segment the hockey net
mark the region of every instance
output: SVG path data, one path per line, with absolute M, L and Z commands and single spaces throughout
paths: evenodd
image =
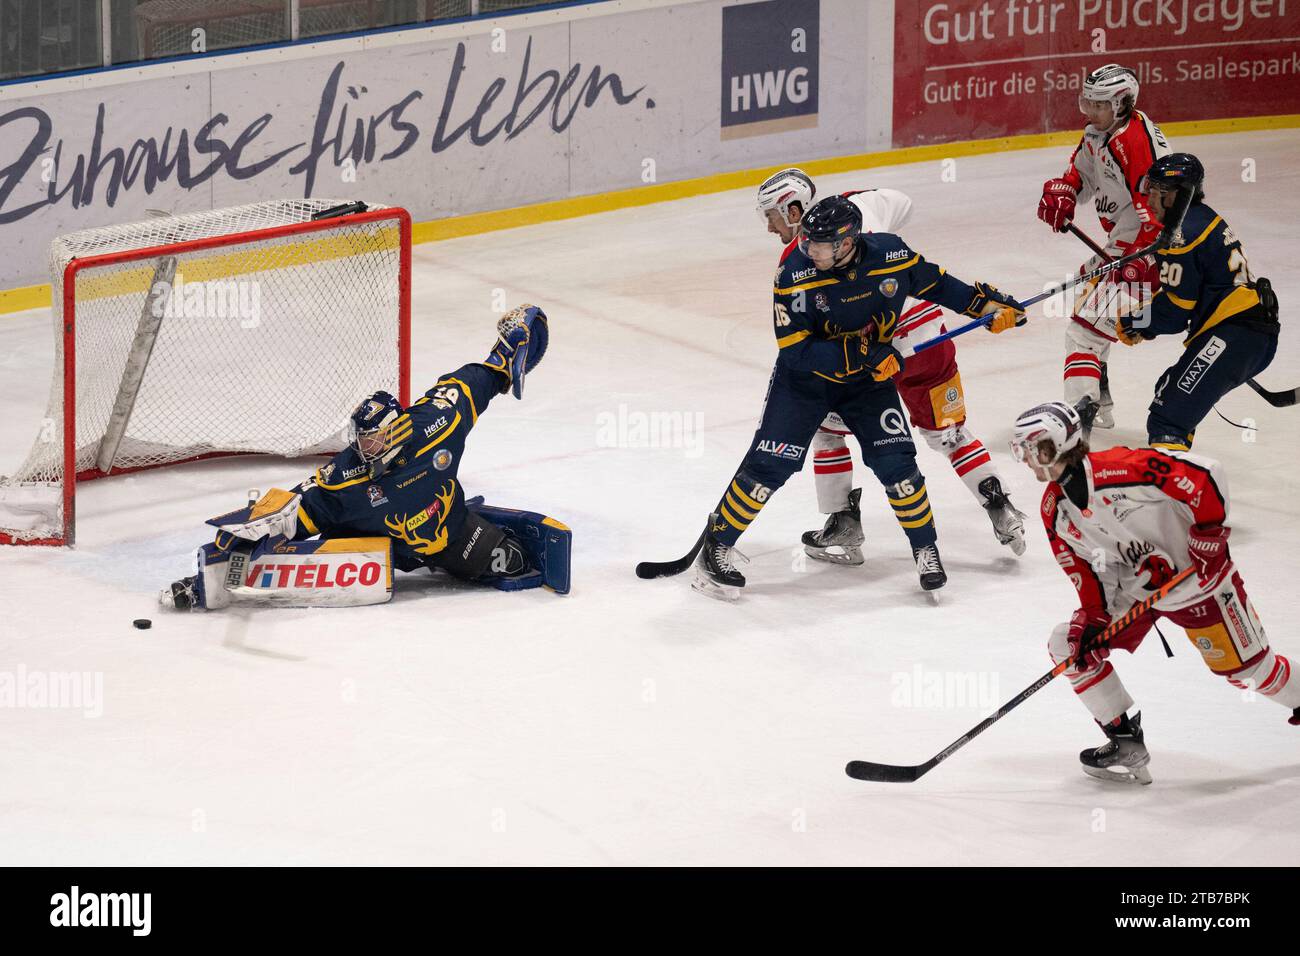
M 349 413 L 364 396 L 379 388 L 409 399 L 410 218 L 404 210 L 331 200 L 290 200 L 267 202 L 78 232 L 54 240 L 50 250 L 55 366 L 47 412 L 29 455 L 12 476 L 0 479 L 0 543 L 71 544 L 74 538 L 75 482 L 218 455 L 257 453 L 293 457 L 338 451 Z

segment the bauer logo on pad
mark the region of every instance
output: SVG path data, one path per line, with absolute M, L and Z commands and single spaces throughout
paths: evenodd
M 820 0 L 773 0 L 729 6 L 722 8 L 721 99 L 721 139 L 725 140 L 817 127 L 818 118 L 819 36 Z

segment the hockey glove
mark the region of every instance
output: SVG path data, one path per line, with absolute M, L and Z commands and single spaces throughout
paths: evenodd
M 871 342 L 863 338 L 861 350 L 865 358 L 865 366 L 870 369 L 874 381 L 882 382 L 899 374 L 903 366 L 903 358 L 901 352 L 890 344 L 878 342 Z
M 1155 337 L 1149 328 L 1149 320 L 1145 313 L 1120 316 L 1116 323 L 1116 336 L 1120 342 L 1128 346 L 1134 346 Z M 1139 323 L 1144 325 L 1147 327 L 1139 327 Z
M 1096 640 L 1109 625 L 1109 616 L 1099 608 L 1086 608 L 1082 607 L 1075 610 L 1070 620 L 1067 638 L 1071 657 L 1074 658 L 1074 668 L 1079 671 L 1086 671 L 1100 668 L 1110 652 L 1109 646 Z
M 207 523 L 236 538 L 248 541 L 259 541 L 268 536 L 282 536 L 287 539 L 293 539 L 298 532 L 298 515 L 301 495 L 273 487 L 254 504 L 215 518 L 209 519 Z
M 1022 307 L 1019 302 L 1012 297 L 1003 293 L 988 283 L 976 282 L 974 286 L 975 294 L 965 313 L 972 317 L 992 317 L 986 326 L 991 332 L 997 334 L 1012 328 L 1023 326 L 1027 320 Z
M 1076 209 L 1077 192 L 1074 186 L 1066 180 L 1057 178 L 1047 181 L 1044 186 L 1038 209 L 1038 217 L 1050 226 L 1056 232 L 1064 232 L 1073 220 Z
M 506 314 L 498 323 L 498 343 L 483 364 L 487 367 L 503 374 L 507 378 L 501 392 L 509 388 L 516 399 L 521 399 L 525 375 L 537 365 L 545 353 L 549 337 L 547 318 L 539 307 L 524 304 Z
M 1190 528 L 1188 534 L 1188 553 L 1197 570 L 1198 583 L 1204 588 L 1216 583 L 1223 574 L 1230 560 L 1228 545 L 1230 528 L 1220 525 L 1195 525 Z

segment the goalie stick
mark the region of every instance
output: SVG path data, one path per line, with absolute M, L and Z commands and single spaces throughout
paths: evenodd
M 707 533 L 707 528 L 701 534 L 689 552 L 681 558 L 673 561 L 663 562 L 641 562 L 636 565 L 635 572 L 638 577 L 644 579 L 652 579 L 662 577 L 674 576 L 683 572 L 692 564 L 704 545 Z
M 1300 403 L 1300 387 L 1275 392 L 1265 388 L 1252 378 L 1245 381 L 1257 394 L 1274 407 L 1290 407 Z M 1067 227 L 1068 231 L 1077 237 L 1096 254 L 1108 262 L 1111 261 L 1110 256 L 1094 240 L 1072 223 Z
M 1001 707 L 994 713 L 926 762 L 918 765 L 895 765 L 856 760 L 847 763 L 846 772 L 852 778 L 877 782 L 914 782 L 968 743 L 1053 680 L 1074 663 L 1074 656 L 1061 662 Z M 1122 616 L 1111 622 L 1097 638 L 1098 643 L 1106 643 L 1190 576 L 1195 570 L 1194 566 L 1183 570 L 1142 601 L 1134 605 Z

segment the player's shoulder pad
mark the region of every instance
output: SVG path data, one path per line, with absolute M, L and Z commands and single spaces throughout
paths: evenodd
M 1091 472 L 1093 487 L 1098 488 L 1116 485 L 1129 484 L 1140 481 L 1142 473 L 1147 470 L 1147 459 L 1154 453 L 1152 449 L 1134 449 L 1123 446 L 1116 446 L 1109 449 L 1088 453 L 1087 458 Z
M 783 256 L 777 270 L 774 281 L 774 291 L 778 294 L 788 294 L 818 275 L 818 270 L 809 257 L 799 249 L 797 243 Z
M 917 256 L 915 252 L 901 236 L 891 233 L 873 232 L 868 234 L 864 234 L 862 238 L 866 247 L 866 256 L 863 263 L 870 269 L 894 268 L 908 262 Z
M 368 467 L 359 457 L 353 448 L 349 447 L 342 450 L 329 462 L 319 468 L 314 475 L 315 485 L 327 491 L 334 491 L 364 481 L 368 481 Z

